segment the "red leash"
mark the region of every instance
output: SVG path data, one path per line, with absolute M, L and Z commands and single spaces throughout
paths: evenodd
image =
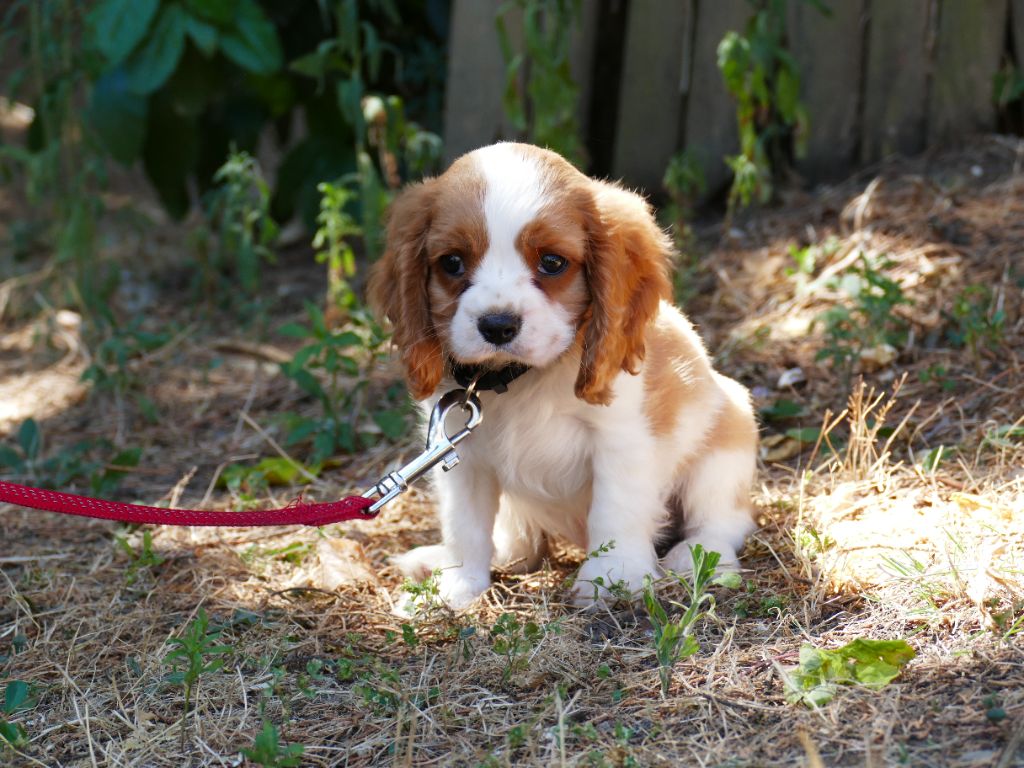
M 154 524 L 178 526 L 230 526 L 237 527 L 287 525 L 321 526 L 348 520 L 374 518 L 382 506 L 406 490 L 410 484 L 439 463 L 446 472 L 460 462 L 455 448 L 482 420 L 480 401 L 474 392 L 475 380 L 468 390 L 458 389 L 447 393 L 439 399 L 431 414 L 424 451 L 400 469 L 390 472 L 363 496 L 349 496 L 335 502 L 305 503 L 297 500 L 285 508 L 239 512 L 172 509 L 114 502 L 0 481 L 0 501 L 45 511 L 138 524 Z M 467 415 L 465 426 L 454 435 L 448 436 L 445 421 L 452 411 L 464 411 Z
M 179 526 L 233 526 L 238 527 L 284 525 L 299 525 L 320 526 L 353 519 L 372 519 L 378 513 L 368 511 L 375 499 L 358 496 L 350 496 L 334 502 L 314 503 L 296 502 L 284 508 L 241 512 L 172 509 L 107 501 L 83 496 L 41 489 L 0 481 L 0 501 L 45 511 L 138 524 L 155 524 Z

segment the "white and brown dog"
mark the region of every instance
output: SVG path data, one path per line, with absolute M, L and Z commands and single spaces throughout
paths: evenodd
M 464 607 L 489 587 L 491 564 L 529 570 L 539 565 L 547 536 L 561 537 L 588 551 L 613 542 L 615 546 L 583 563 L 577 582 L 577 600 L 584 604 L 595 598 L 595 583 L 622 582 L 637 591 L 645 574 L 658 574 L 656 546 L 677 541 L 662 559 L 663 568 L 686 572 L 691 567 L 688 543 L 721 553 L 723 565 L 736 566 L 738 550 L 753 527 L 749 491 L 755 469 L 757 429 L 746 388 L 715 371 L 691 323 L 669 303 L 671 244 L 642 198 L 614 184 L 590 179 L 554 152 L 523 144 L 501 143 L 464 154 L 442 175 L 408 187 L 393 203 L 388 223 L 386 253 L 373 270 L 368 288 L 372 305 L 391 322 L 413 396 L 430 409 L 442 393 L 455 387 L 453 367 L 525 371 L 501 394 L 482 392 L 483 423 L 459 448 L 460 468 L 437 476 L 443 544 L 414 549 L 396 560 L 404 572 L 419 579 L 440 568 L 440 594 L 453 607 Z

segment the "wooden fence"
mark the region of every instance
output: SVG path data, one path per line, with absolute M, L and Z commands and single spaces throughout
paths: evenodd
M 1024 62 L 1024 0 L 825 0 L 832 13 L 828 16 L 802 0 L 789 0 L 786 23 L 787 46 L 800 66 L 803 101 L 809 116 L 807 155 L 797 162 L 801 174 L 811 182 L 832 180 L 893 153 L 912 155 L 934 145 L 954 142 L 971 133 L 995 129 L 994 76 L 1007 61 Z M 727 30 L 742 31 L 753 9 L 746 0 L 584 0 L 571 51 L 572 72 L 582 91 L 577 113 L 591 158 L 591 172 L 623 179 L 657 196 L 665 167 L 673 154 L 686 148 L 699 160 L 713 194 L 730 180 L 722 157 L 739 151 L 734 106 L 716 66 L 716 48 Z M 516 138 L 503 116 L 501 101 L 505 74 L 495 28 L 495 13 L 502 0 L 453 0 L 445 116 L 446 150 L 449 158 L 500 138 Z

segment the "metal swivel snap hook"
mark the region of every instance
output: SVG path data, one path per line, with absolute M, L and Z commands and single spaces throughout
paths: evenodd
M 460 463 L 455 446 L 469 435 L 482 421 L 482 411 L 480 401 L 471 384 L 469 389 L 458 389 L 450 391 L 441 397 L 432 410 L 428 423 L 426 444 L 423 452 L 399 469 L 389 473 L 363 494 L 364 498 L 379 497 L 366 512 L 371 513 L 377 512 L 384 505 L 408 489 L 409 485 L 439 463 L 446 472 Z M 464 426 L 452 436 L 447 433 L 445 425 L 448 415 L 457 408 L 465 411 L 467 416 Z

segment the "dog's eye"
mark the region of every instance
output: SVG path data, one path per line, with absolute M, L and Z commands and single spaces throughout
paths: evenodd
M 439 263 L 442 270 L 449 275 L 454 277 L 461 276 L 465 271 L 464 263 L 461 257 L 456 254 L 445 254 L 440 258 Z
M 543 274 L 549 276 L 554 276 L 560 274 L 565 271 L 569 263 L 567 259 L 558 255 L 550 253 L 547 253 L 542 255 L 539 261 L 538 270 Z

